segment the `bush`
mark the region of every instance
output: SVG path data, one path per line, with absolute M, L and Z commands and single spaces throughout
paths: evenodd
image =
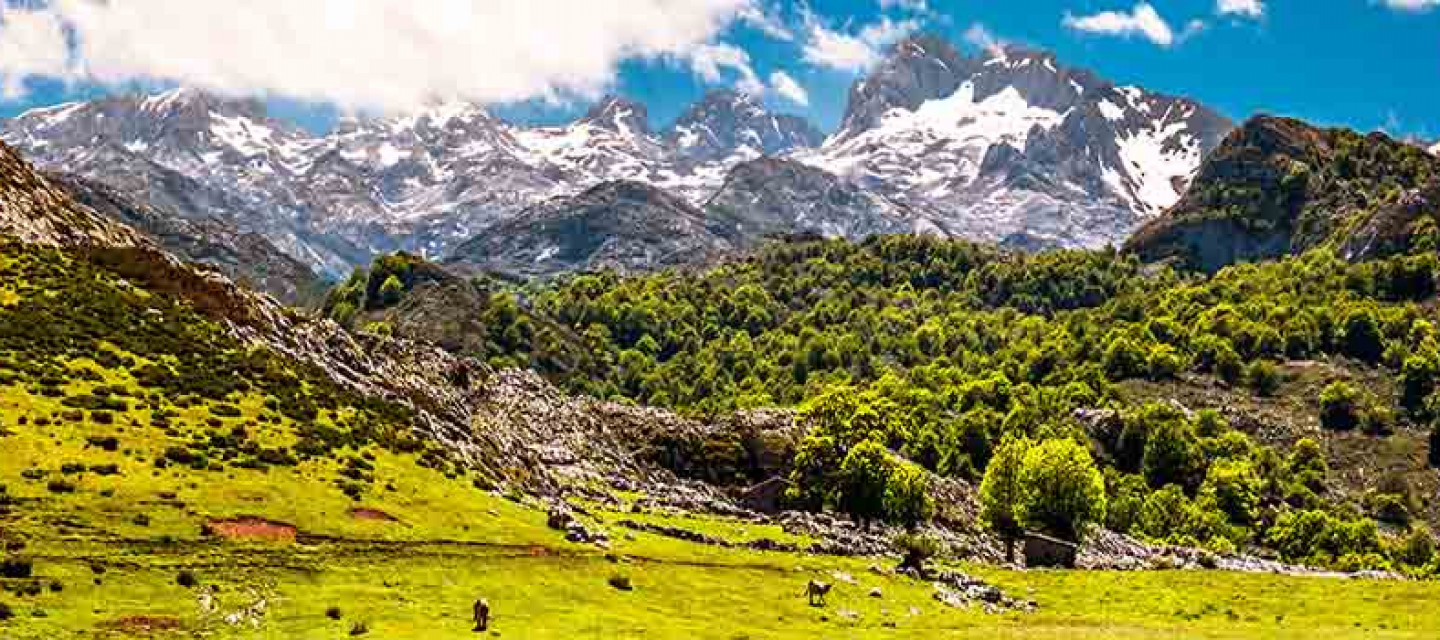
M 936 537 L 921 533 L 908 532 L 898 535 L 892 543 L 903 554 L 902 567 L 921 569 L 927 561 L 940 553 L 944 544 Z
M 1208 470 L 1206 479 L 1201 489 L 1202 493 L 1213 497 L 1218 508 L 1225 513 L 1231 523 L 1249 525 L 1255 520 L 1260 499 L 1261 481 L 1250 463 L 1242 460 L 1226 460 L 1215 461 Z
M 1436 558 L 1436 543 L 1430 531 L 1423 527 L 1415 527 L 1405 538 L 1400 541 L 1392 554 L 1396 561 L 1409 566 L 1419 568 L 1427 566 Z
M 355 636 L 366 635 L 369 631 L 368 624 L 364 622 L 357 622 L 352 625 L 348 635 Z
M 0 622 L 8 621 L 14 617 L 14 613 L 11 607 L 5 603 L 0 603 Z
M 1359 426 L 1361 418 L 1360 393 L 1352 386 L 1342 381 L 1338 381 L 1326 386 L 1322 391 L 1320 398 L 1320 421 L 1322 426 L 1328 429 L 1346 431 L 1351 430 Z
M 1164 419 L 1153 426 L 1145 444 L 1143 462 L 1144 475 L 1152 487 L 1162 487 L 1169 484 L 1178 484 L 1188 489 L 1197 487 L 1204 471 L 1204 458 L 1197 439 L 1190 425 L 1181 418 Z
M 11 579 L 26 579 L 31 577 L 33 573 L 33 564 L 31 561 L 17 558 L 10 558 L 0 561 L 0 577 Z
M 187 588 L 193 588 L 199 585 L 199 580 L 195 573 L 189 570 L 182 570 L 177 574 L 176 583 L 180 586 Z
M 76 490 L 76 485 L 68 481 L 60 479 L 52 480 L 47 483 L 47 490 L 52 493 L 65 494 L 74 493 Z
M 1103 477 L 1095 465 L 1086 446 L 1073 439 L 1056 439 L 1046 441 L 1026 452 L 1020 470 L 1021 502 L 1018 516 L 1025 525 L 1068 540 L 1080 540 L 1090 524 L 1105 522 L 1106 500 Z
M 629 591 L 633 590 L 633 585 L 631 580 L 628 576 L 621 574 L 614 574 L 607 580 L 608 584 L 616 589 L 624 591 Z
M 1268 361 L 1258 360 L 1247 366 L 1244 374 L 1245 380 L 1250 389 L 1257 395 L 1265 397 L 1273 396 L 1280 386 L 1281 378 L 1278 367 Z
M 1105 469 L 1107 501 L 1106 527 L 1116 532 L 1127 533 L 1137 524 L 1149 489 L 1143 477 L 1132 474 L 1125 474 L 1112 469 Z
M 329 606 L 325 611 L 325 616 L 332 620 L 340 620 L 342 617 L 342 612 L 340 608 L 335 606 Z

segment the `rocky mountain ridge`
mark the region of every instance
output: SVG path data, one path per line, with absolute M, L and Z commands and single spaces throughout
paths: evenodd
M 260 233 L 282 250 L 319 272 L 339 277 L 376 255 L 402 249 L 437 258 L 491 229 L 523 234 L 514 223 L 524 212 L 555 198 L 574 196 L 605 182 L 634 181 L 664 190 L 696 207 L 722 203 L 728 215 L 792 225 L 780 231 L 859 236 L 873 232 L 916 231 L 1008 243 L 1018 247 L 1097 246 L 1118 241 L 1176 199 L 1201 159 L 1230 127 L 1229 121 L 1192 101 L 1114 85 L 1088 71 L 1065 67 L 1050 53 L 1016 47 L 995 48 L 969 57 L 938 37 L 921 35 L 896 43 L 883 61 L 853 87 L 841 129 L 826 137 L 800 118 L 769 113 L 756 99 L 728 90 L 712 90 L 665 129 L 652 130 L 644 105 L 610 95 L 570 124 L 528 128 L 503 121 L 479 105 L 452 101 L 400 116 L 346 120 L 320 137 L 268 116 L 260 104 L 180 88 L 157 96 L 118 96 L 36 110 L 0 124 L 0 136 L 43 166 L 83 175 L 195 219 L 221 219 L 243 232 Z M 771 192 L 752 205 L 722 191 L 754 177 L 731 175 L 743 164 L 763 157 L 799 162 L 831 175 L 787 169 L 770 175 Z M 776 193 L 813 196 L 818 182 L 835 184 L 854 208 L 831 199 L 818 219 L 776 219 Z M 798 209 L 807 204 L 791 196 L 782 203 Z M 780 187 L 782 177 L 800 181 Z

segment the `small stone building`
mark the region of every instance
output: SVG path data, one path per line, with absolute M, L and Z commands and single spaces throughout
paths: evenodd
M 1079 547 L 1077 544 L 1035 532 L 1026 532 L 1024 538 L 1024 554 L 1027 567 L 1045 567 L 1074 568 Z

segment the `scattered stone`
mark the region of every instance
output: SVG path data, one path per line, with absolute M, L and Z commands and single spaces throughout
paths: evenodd
M 877 586 L 870 589 L 869 596 L 873 598 L 882 598 L 882 592 L 881 588 Z

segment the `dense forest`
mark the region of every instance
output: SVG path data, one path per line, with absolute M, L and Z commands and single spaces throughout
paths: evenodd
M 1439 408 L 1440 344 L 1433 307 L 1439 262 L 1432 250 L 1350 264 L 1324 248 L 1281 261 L 1236 265 L 1209 277 L 1146 264 L 1113 251 L 1063 251 L 1028 255 L 955 240 L 891 235 L 856 243 L 819 240 L 774 243 L 748 259 L 705 270 L 675 270 L 646 275 L 584 274 L 537 286 L 485 284 L 483 357 L 496 366 L 532 367 L 574 392 L 702 414 L 771 406 L 798 406 L 813 428 L 795 453 L 790 499 L 796 506 L 838 508 L 861 517 L 911 523 L 932 513 L 914 466 L 980 484 L 1006 445 L 1069 440 L 1086 443 L 1103 470 L 1102 508 L 1087 517 L 1145 538 L 1225 551 L 1263 544 L 1296 561 L 1355 568 L 1427 563 L 1431 553 L 1386 548 L 1371 516 L 1408 525 L 1417 499 L 1406 487 L 1392 487 L 1348 509 L 1327 493 L 1325 456 L 1312 438 L 1279 451 L 1231 428 L 1213 411 L 1189 412 L 1164 402 L 1130 402 L 1119 389 L 1128 380 L 1164 381 L 1198 376 L 1262 397 L 1276 392 L 1287 361 L 1332 360 L 1394 379 L 1397 393 L 1387 396 L 1339 381 L 1323 389 L 1319 419 L 1326 429 L 1379 435 L 1434 424 Z M 414 260 L 388 257 L 334 292 L 329 309 L 384 308 L 403 299 Z M 1119 419 L 1096 427 L 1076 416 L 1111 409 Z M 1078 536 L 1075 521 L 1025 523 Z M 1418 525 L 1408 545 L 1428 548 L 1430 538 Z

